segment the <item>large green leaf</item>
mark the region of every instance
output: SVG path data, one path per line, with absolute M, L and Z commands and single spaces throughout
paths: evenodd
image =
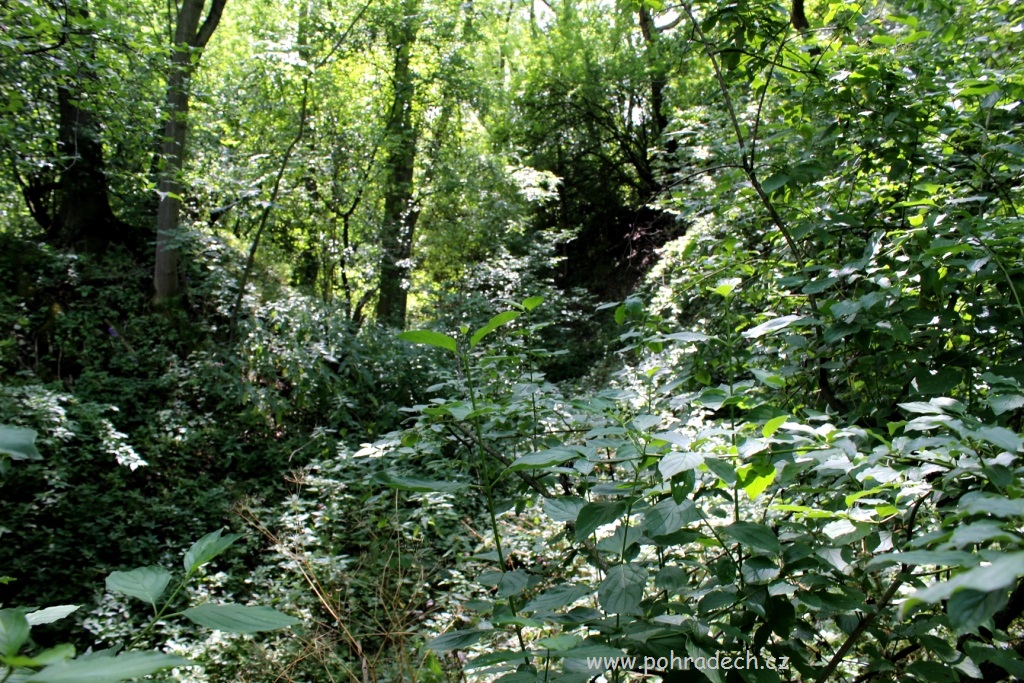
M 523 611 L 530 612 L 558 609 L 574 602 L 589 594 L 590 590 L 587 586 L 576 584 L 563 584 L 549 589 L 526 604 Z
M 41 651 L 30 657 L 22 655 L 7 657 L 0 656 L 0 660 L 8 666 L 18 668 L 40 668 L 64 660 L 73 658 L 76 653 L 75 646 L 65 643 Z M 13 683 L 22 679 L 13 676 L 9 681 Z
M 512 472 L 529 469 L 543 468 L 561 464 L 579 457 L 580 453 L 574 449 L 567 447 L 556 447 L 527 454 L 512 462 L 507 471 Z
M 981 559 L 976 554 L 965 551 L 955 550 L 934 551 L 930 550 L 915 550 L 911 551 L 888 553 L 874 557 L 867 563 L 867 569 L 876 569 L 895 564 L 938 566 L 965 567 L 977 565 Z
M 963 495 L 959 504 L 960 509 L 971 514 L 982 514 L 1005 518 L 1024 517 L 1024 499 L 1019 498 L 1013 499 L 993 494 L 974 491 Z
M 5 455 L 14 460 L 41 460 L 42 456 L 36 448 L 35 443 L 37 434 L 34 430 L 4 425 L 0 425 L 0 455 Z
M 233 604 L 218 604 L 206 603 L 183 611 L 184 615 L 198 625 L 217 630 L 236 633 L 252 633 L 280 629 L 299 623 L 299 619 L 265 606 L 248 606 Z
M 765 525 L 748 522 L 736 522 L 722 529 L 726 534 L 747 547 L 776 555 L 780 554 L 782 549 L 778 539 L 773 531 Z
M 953 628 L 959 633 L 964 633 L 973 631 L 984 623 L 1006 604 L 1007 596 L 1007 591 L 982 591 L 971 589 L 957 590 L 952 594 L 946 604 L 946 610 Z
M 677 504 L 672 498 L 666 498 L 645 512 L 644 519 L 645 533 L 650 536 L 660 536 L 673 533 L 685 525 L 700 519 L 700 514 L 692 501 L 686 500 L 681 504 Z
M 766 583 L 776 578 L 781 571 L 778 565 L 768 558 L 763 556 L 755 556 L 746 559 L 743 563 L 742 568 L 742 575 L 747 584 L 755 584 Z
M 213 559 L 225 550 L 242 536 L 241 534 L 229 534 L 223 537 L 221 529 L 208 534 L 195 542 L 187 552 L 184 558 L 184 565 L 186 573 L 190 574 L 200 567 Z
M 426 493 L 430 492 L 447 493 L 457 493 L 468 489 L 468 484 L 459 482 L 430 480 L 393 474 L 388 472 L 375 474 L 372 480 L 390 488 L 403 491 Z
M 465 649 L 475 644 L 486 635 L 492 632 L 493 630 L 473 629 L 451 631 L 441 635 L 433 639 L 426 644 L 426 648 L 438 652 L 445 652 Z
M 592 502 L 583 506 L 577 518 L 575 533 L 577 541 L 585 539 L 599 527 L 615 521 L 627 511 L 627 504 L 623 501 Z
M 601 606 L 605 611 L 614 614 L 633 614 L 639 612 L 648 576 L 647 570 L 638 564 L 625 564 L 615 565 L 608 570 L 607 575 L 600 585 L 598 591 L 598 599 Z
M 112 572 L 106 579 L 106 586 L 108 591 L 123 594 L 134 597 L 149 603 L 155 607 L 158 600 L 164 592 L 171 578 L 170 572 L 160 566 L 149 566 L 137 568 L 128 572 L 116 571 Z
M 586 501 L 582 498 L 577 496 L 563 496 L 555 498 L 546 498 L 543 503 L 544 512 L 553 520 L 557 522 L 576 522 L 582 508 L 586 505 Z
M 704 461 L 704 456 L 699 453 L 693 452 L 682 452 L 674 451 L 665 455 L 659 463 L 659 470 L 663 478 L 667 480 L 682 472 L 692 470 L 700 466 Z
M 531 311 L 538 307 L 544 300 L 544 298 L 540 296 L 532 296 L 524 300 L 521 304 L 526 311 Z
M 66 617 L 80 608 L 80 605 L 61 605 L 40 609 L 26 614 L 26 618 L 30 626 L 34 626 L 38 625 L 51 623 Z
M 972 431 L 972 434 L 981 439 L 995 445 L 1012 453 L 1018 452 L 1024 445 L 1024 439 L 1014 432 L 1006 428 L 998 426 L 982 426 Z
M 400 333 L 398 339 L 415 343 L 427 344 L 433 346 L 448 350 L 454 353 L 457 351 L 457 344 L 455 339 L 447 335 L 435 331 L 427 330 L 413 330 Z
M 26 683 L 113 683 L 154 673 L 174 667 L 193 665 L 190 661 L 181 657 L 157 652 L 126 652 L 113 657 L 100 655 L 85 656 L 77 659 L 60 661 L 50 665 L 26 679 Z
M 522 314 L 518 311 L 506 311 L 492 317 L 488 323 L 476 331 L 472 336 L 470 340 L 470 348 L 474 348 L 485 336 L 499 327 L 510 322 Z
M 1024 575 L 1024 552 L 1007 553 L 986 565 L 973 568 L 957 575 L 948 581 L 938 582 L 918 591 L 909 597 L 902 605 L 904 614 L 918 603 L 935 603 L 947 599 L 957 591 L 966 589 L 984 592 L 1000 591 L 1013 585 L 1020 576 Z
M 744 337 L 751 338 L 758 338 L 784 329 L 803 319 L 803 316 L 795 315 L 786 315 L 765 322 L 747 330 L 742 333 Z
M 9 657 L 16 654 L 28 639 L 30 626 L 22 609 L 7 608 L 0 610 L 0 655 Z

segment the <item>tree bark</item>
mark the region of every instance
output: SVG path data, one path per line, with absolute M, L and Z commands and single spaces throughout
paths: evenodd
M 102 252 L 111 242 L 127 242 L 136 235 L 132 228 L 118 219 L 111 208 L 104 160 L 101 127 L 93 113 L 79 103 L 87 89 L 88 81 L 96 79 L 95 75 L 79 66 L 73 68 L 66 81 L 56 87 L 57 144 L 60 160 L 54 165 L 62 170 L 55 176 L 43 172 L 26 178 L 15 175 L 31 215 L 44 231 L 49 242 L 59 246 L 90 252 Z M 62 47 L 72 31 L 69 21 L 88 19 L 88 9 L 84 4 L 64 15 L 62 37 L 54 44 L 28 51 L 23 55 L 27 58 Z M 86 38 L 80 48 L 84 62 L 96 59 L 92 36 Z M 66 60 L 70 64 L 79 64 L 74 60 Z
M 220 20 L 226 0 L 213 0 L 203 24 L 199 24 L 207 0 L 183 0 L 177 18 L 166 96 L 166 115 L 161 152 L 161 163 L 158 191 L 160 199 L 158 206 L 156 256 L 154 272 L 154 283 L 157 301 L 171 299 L 179 293 L 180 283 L 178 271 L 179 254 L 174 235 L 177 229 L 180 212 L 182 187 L 180 176 L 183 164 L 186 141 L 190 78 L 199 60 L 199 53 L 207 44 Z
M 410 68 L 411 45 L 415 42 L 418 29 L 418 2 L 411 0 L 405 4 L 405 15 L 398 26 L 389 32 L 389 40 L 394 53 L 393 82 L 394 96 L 385 134 L 387 148 L 384 207 L 381 235 L 382 254 L 376 314 L 378 323 L 397 328 L 404 328 L 407 309 L 408 293 L 405 285 L 410 271 L 407 261 L 411 255 L 414 232 L 419 213 L 415 203 L 413 182 L 417 145 L 417 132 L 412 120 L 412 109 L 415 92 L 414 76 Z
M 59 197 L 55 215 L 50 217 L 49 225 L 45 225 L 50 239 L 62 246 L 78 248 L 90 252 L 101 252 L 109 244 L 124 236 L 128 226 L 115 217 L 109 202 L 108 184 L 105 172 L 100 130 L 92 114 L 75 104 L 72 93 L 64 86 L 58 89 L 59 133 L 59 146 L 62 153 L 68 160 L 58 182 Z

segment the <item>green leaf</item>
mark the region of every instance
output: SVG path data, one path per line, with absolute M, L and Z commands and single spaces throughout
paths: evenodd
M 279 629 L 300 623 L 299 619 L 265 606 L 249 606 L 233 604 L 218 604 L 206 603 L 195 607 L 187 609 L 183 613 L 186 617 L 198 625 L 221 631 L 236 633 L 252 633 Z
M 818 294 L 832 286 L 837 282 L 837 278 L 833 277 L 825 277 L 810 282 L 801 289 L 804 294 Z
M 765 474 L 758 474 L 752 470 L 749 474 L 742 479 L 741 485 L 751 501 L 756 500 L 774 480 L 778 472 L 773 467 Z
M 973 631 L 986 622 L 1006 603 L 1007 591 L 982 591 L 971 589 L 965 589 L 954 592 L 947 602 L 946 610 L 953 628 L 959 633 L 965 633 Z
M 563 584 L 552 588 L 539 595 L 526 604 L 523 611 L 532 612 L 554 610 L 570 604 L 590 594 L 590 588 L 584 585 L 576 584 Z
M 170 574 L 166 569 L 156 566 L 148 566 L 134 569 L 128 572 L 114 571 L 106 578 L 106 587 L 108 591 L 123 594 L 134 597 L 149 603 L 155 607 L 158 600 L 165 590 L 171 578 Z
M 962 497 L 959 504 L 960 509 L 970 514 L 985 514 L 1003 518 L 1024 517 L 1024 499 L 1012 499 L 992 494 L 976 491 L 972 491 Z
M 492 632 L 492 630 L 472 629 L 452 631 L 441 635 L 433 639 L 426 644 L 426 648 L 438 652 L 445 652 L 465 649 L 475 644 L 486 635 Z
M 462 492 L 468 488 L 468 484 L 459 482 L 430 480 L 393 474 L 389 472 L 374 474 L 373 481 L 384 485 L 396 490 L 425 493 L 429 492 L 450 493 Z
M 724 459 L 716 457 L 710 457 L 704 460 L 704 465 L 720 479 L 729 486 L 733 485 L 737 482 L 736 471 L 731 464 Z
M 768 558 L 763 556 L 755 556 L 746 559 L 742 566 L 742 574 L 745 581 L 749 584 L 756 584 L 767 583 L 775 579 L 780 574 L 781 568 Z
M 664 456 L 659 463 L 658 467 L 663 479 L 668 480 L 677 474 L 697 468 L 704 462 L 704 457 L 700 453 L 690 452 L 683 452 L 673 451 Z
M 152 674 L 169 668 L 183 666 L 193 666 L 190 661 L 181 657 L 157 652 L 128 652 L 113 656 L 105 656 L 101 653 L 72 660 L 63 660 L 50 665 L 26 679 L 26 683 L 115 683 L 128 679 Z
M 953 550 L 938 551 L 924 550 L 915 550 L 906 552 L 897 552 L 876 556 L 868 562 L 867 569 L 878 569 L 894 564 L 918 565 L 946 567 L 967 567 L 977 565 L 981 560 L 976 554 L 965 551 Z
M 680 332 L 667 334 L 662 337 L 665 340 L 670 340 L 688 343 L 701 342 L 710 340 L 712 337 L 708 335 L 701 333 L 689 331 Z
M 11 657 L 0 657 L 5 664 L 12 667 L 21 668 L 29 667 L 32 668 L 40 668 L 56 662 L 73 658 L 76 652 L 74 645 L 64 643 L 44 650 L 31 657 L 18 655 Z M 21 679 L 11 679 L 12 681 Z
M 525 299 L 521 304 L 523 308 L 527 311 L 531 311 L 538 307 L 538 306 L 544 302 L 544 298 L 540 296 L 535 296 Z
M 563 653 L 565 659 L 580 659 L 599 657 L 612 658 L 625 656 L 625 652 L 619 649 L 611 647 L 602 643 L 586 640 L 578 646 Z
M 10 657 L 16 655 L 28 639 L 30 626 L 22 609 L 7 608 L 0 610 L 0 656 Z
M 996 416 L 1006 412 L 1019 409 L 1024 406 L 1024 396 L 1015 394 L 1009 395 L 989 395 L 986 399 Z
M 509 465 L 506 471 L 512 472 L 529 469 L 543 468 L 561 464 L 579 457 L 581 454 L 576 450 L 566 447 L 557 447 L 523 455 Z
M 193 573 L 196 569 L 212 560 L 226 549 L 242 536 L 241 534 L 229 534 L 223 537 L 221 529 L 206 535 L 193 544 L 184 557 L 184 566 L 187 574 Z
M 0 425 L 0 454 L 5 455 L 14 460 L 41 460 L 42 456 L 35 446 L 37 434 L 34 430 L 4 425 Z
M 763 182 L 761 186 L 765 193 L 769 194 L 782 187 L 790 181 L 790 176 L 783 173 L 778 173 L 773 175 Z
M 793 315 L 788 315 L 772 319 L 747 330 L 742 333 L 744 337 L 753 339 L 777 332 L 790 326 L 796 322 L 802 320 L 805 316 Z
M 545 499 L 543 503 L 544 512 L 553 520 L 557 522 L 570 522 L 575 523 L 581 510 L 587 502 L 582 498 L 575 496 L 561 496 L 563 497 Z
M 1024 552 L 1003 554 L 989 565 L 976 567 L 957 575 L 949 581 L 938 582 L 911 595 L 903 604 L 903 612 L 921 602 L 933 604 L 945 600 L 959 590 L 968 589 L 985 592 L 1000 591 L 1014 584 L 1018 577 L 1024 575 Z
M 699 600 L 697 607 L 698 614 L 705 615 L 715 610 L 734 605 L 740 599 L 736 593 L 736 589 L 730 586 L 729 588 L 718 590 L 712 590 Z
M 762 434 L 764 438 L 769 438 L 787 421 L 789 416 L 785 415 L 781 415 L 771 419 L 767 422 L 765 424 L 762 429 Z
M 501 576 L 497 584 L 497 593 L 498 597 L 505 598 L 522 593 L 528 586 L 530 577 L 526 572 L 518 570 L 501 572 Z
M 608 502 L 600 502 L 588 503 L 581 509 L 576 521 L 575 535 L 577 540 L 584 540 L 599 527 L 619 519 L 628 510 L 625 501 L 610 501 Z
M 414 330 L 401 333 L 396 336 L 402 340 L 414 343 L 426 344 L 448 350 L 455 354 L 457 350 L 457 344 L 455 339 L 447 335 L 431 330 Z
M 661 536 L 672 533 L 680 529 L 685 525 L 700 519 L 700 515 L 692 501 L 686 500 L 681 504 L 677 504 L 672 498 L 666 498 L 645 512 L 644 517 L 645 531 L 650 536 Z
M 34 626 L 38 625 L 51 623 L 64 618 L 79 609 L 80 605 L 63 605 L 61 606 L 53 606 L 31 612 L 25 615 L 30 626 Z
M 955 669 L 947 665 L 940 662 L 925 660 L 913 662 L 907 666 L 906 670 L 908 674 L 912 675 L 914 680 L 923 681 L 927 683 L 956 683 L 961 680 Z
M 742 544 L 751 548 L 776 555 L 781 554 L 782 549 L 778 539 L 772 530 L 765 525 L 748 522 L 737 522 L 722 528 L 723 532 Z
M 474 348 L 485 336 L 499 327 L 517 318 L 521 313 L 518 311 L 507 311 L 493 316 L 488 323 L 476 331 L 472 336 L 470 340 L 470 348 Z
M 647 570 L 634 563 L 616 565 L 610 568 L 605 579 L 600 585 L 598 591 L 598 598 L 600 606 L 607 612 L 613 614 L 633 614 L 639 612 L 648 576 Z
M 998 426 L 982 426 L 970 432 L 975 436 L 1010 452 L 1015 453 L 1021 449 L 1024 444 L 1024 440 L 1014 432 L 1006 428 Z

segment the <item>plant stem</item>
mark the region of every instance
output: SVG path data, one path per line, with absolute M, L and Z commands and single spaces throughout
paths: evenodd
M 482 449 L 477 445 L 477 460 L 479 464 L 481 478 L 484 485 L 489 516 L 501 573 L 506 573 L 508 569 L 502 545 L 502 539 L 496 513 L 496 507 L 493 494 L 493 481 L 489 474 L 490 461 L 483 457 Z M 471 404 L 474 414 L 478 411 L 477 397 L 468 353 L 463 353 L 462 358 Z M 473 425 L 476 437 L 474 445 L 483 444 L 482 432 L 479 415 L 474 415 L 473 419 Z M 529 664 L 529 657 L 526 653 L 526 647 L 521 626 L 516 625 L 515 630 L 520 649 L 524 654 L 526 663 Z M 514 596 L 508 596 L 509 608 L 513 617 L 517 615 L 516 602 Z

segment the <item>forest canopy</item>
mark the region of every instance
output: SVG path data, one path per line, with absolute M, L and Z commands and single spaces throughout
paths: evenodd
M 0 681 L 197 681 L 706 681 L 728 683 L 1015 680 L 1024 678 L 1024 229 L 1023 6 L 1014 0 L 867 2 L 464 0 L 0 0 Z

